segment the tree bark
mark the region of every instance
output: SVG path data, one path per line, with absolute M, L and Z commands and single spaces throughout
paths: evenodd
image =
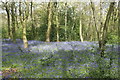
M 48 4 L 48 28 L 46 34 L 46 42 L 50 42 L 50 38 L 51 26 L 52 22 L 51 24 L 52 12 L 52 3 L 50 1 Z
M 65 4 L 65 10 L 66 8 L 65 13 L 65 40 L 67 40 L 67 1 Z
M 107 33 L 108 25 L 111 14 L 114 9 L 115 2 L 111 2 L 110 5 L 106 18 L 105 22 L 103 26 L 101 24 L 101 29 L 100 27 L 101 30 L 99 31 L 96 23 L 95 12 L 95 8 L 93 3 L 92 2 L 91 0 L 91 6 L 93 13 L 93 18 L 95 23 L 95 27 L 97 32 L 97 36 L 99 44 L 99 45 L 101 56 L 102 58 L 104 55 L 104 53 L 106 41 Z M 102 32 L 100 31 L 103 30 Z M 102 28 L 103 28 L 104 29 L 102 29 Z
M 95 12 L 95 6 L 91 0 L 91 6 L 93 13 L 93 15 L 94 23 L 97 34 L 98 42 L 100 40 L 99 37 L 99 32 L 96 21 Z
M 5 8 L 7 15 L 8 28 L 8 38 L 11 39 L 12 39 L 12 37 L 11 32 L 12 34 L 10 27 L 10 9 L 8 8 L 8 4 L 6 2 Z
M 28 48 L 28 43 L 26 35 L 26 24 L 29 14 L 29 10 L 28 12 L 29 6 L 28 2 L 27 4 L 26 2 L 26 12 L 25 13 L 23 12 L 22 14 L 21 2 L 19 2 L 19 13 L 21 25 L 23 29 L 22 32 L 23 30 L 22 35 L 24 48 Z M 23 13 L 23 18 L 22 16 Z
M 32 35 L 32 37 L 33 35 L 35 39 L 36 36 L 35 31 L 35 27 L 33 23 L 33 12 L 32 14 L 33 6 L 33 2 L 31 0 L 30 4 L 31 3 L 30 9 L 31 7 L 30 11 L 31 9 L 31 16 L 30 14 L 31 18 L 31 23 L 32 31 L 31 29 Z
M 119 55 L 118 58 L 120 58 L 120 52 L 119 54 L 120 51 L 120 0 L 118 3 L 118 55 Z M 120 65 L 120 59 L 118 59 L 118 65 Z M 118 68 L 118 72 L 120 72 L 120 68 Z M 120 75 L 118 78 L 120 79 Z
M 114 9 L 115 2 L 111 2 L 109 8 L 106 18 L 103 28 L 103 29 L 102 33 L 103 31 L 102 38 L 100 45 L 101 43 L 100 47 L 101 53 L 101 57 L 104 57 L 104 53 L 106 42 L 106 40 L 108 28 L 109 21 L 112 13 Z
M 76 34 L 75 29 L 75 18 L 76 20 L 75 15 L 75 8 L 73 6 L 72 11 L 73 9 L 73 14 L 72 25 L 71 30 L 71 34 L 68 34 L 72 36 L 71 37 L 72 39 L 70 40 L 75 40 L 76 39 L 76 35 L 74 34 Z
M 58 11 L 58 3 L 56 3 L 56 21 L 57 33 L 57 42 L 59 42 L 59 21 L 58 16 L 59 18 Z
M 24 48 L 28 48 L 28 43 L 26 35 L 26 22 L 25 24 L 26 20 L 25 19 L 22 23 L 23 31 L 23 38 Z
M 23 38 L 24 48 L 28 48 L 28 41 L 26 35 L 26 28 L 27 24 L 26 24 L 29 14 L 29 3 L 28 2 L 24 2 L 26 3 L 26 8 L 25 15 L 24 19 L 22 23 L 23 31 Z
M 81 19 L 80 17 L 79 24 L 79 29 L 80 39 L 82 43 L 83 41 L 82 30 L 82 26 Z
M 20 27 L 18 25 L 18 21 L 17 18 L 18 20 L 17 11 L 17 7 L 15 7 L 15 22 L 16 26 L 15 24 L 16 30 Z
M 15 25 L 15 8 L 14 10 L 15 6 L 15 2 L 12 2 L 11 6 L 11 10 L 12 22 L 12 33 L 13 35 L 12 37 L 14 44 L 16 40 L 16 36 Z

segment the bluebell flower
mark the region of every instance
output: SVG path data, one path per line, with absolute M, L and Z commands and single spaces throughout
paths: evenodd
M 87 78 L 92 78 L 90 77 L 84 77 Z
M 8 61 L 6 59 L 2 59 L 3 62 Z

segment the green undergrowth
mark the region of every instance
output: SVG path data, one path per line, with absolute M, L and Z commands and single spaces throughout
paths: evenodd
M 54 54 L 52 53 L 48 55 L 44 52 L 40 54 L 27 53 L 21 54 L 23 53 L 18 53 L 21 55 L 17 55 L 17 53 L 3 53 L 2 63 L 3 65 L 2 69 L 12 68 L 16 68 L 18 69 L 17 73 L 11 75 L 12 78 L 61 78 L 59 77 L 66 78 L 84 78 L 88 77 L 95 78 L 116 78 L 118 77 L 117 72 L 118 67 L 113 67 L 116 66 L 117 66 L 117 54 L 107 53 L 105 54 L 110 54 L 105 58 L 100 58 L 100 56 L 98 53 L 97 55 L 95 51 L 78 52 L 80 51 L 64 51 L 62 50 Z M 100 70 L 104 70 L 104 74 L 100 72 L 102 71 Z M 111 58 L 108 56 L 111 56 L 112 60 L 109 59 Z M 111 64 L 110 65 L 110 60 L 111 62 Z M 11 54 L 13 55 L 10 55 Z

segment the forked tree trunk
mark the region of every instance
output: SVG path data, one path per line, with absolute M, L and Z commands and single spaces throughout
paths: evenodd
M 96 31 L 97 33 L 97 37 L 99 42 L 99 46 L 101 55 L 101 57 L 104 57 L 104 54 L 106 42 L 107 33 L 108 29 L 107 31 L 108 27 L 109 21 L 111 14 L 114 9 L 115 2 L 111 2 L 110 5 L 106 18 L 104 25 L 101 29 L 103 28 L 102 34 L 100 30 L 99 32 L 96 22 L 95 13 L 95 7 L 93 3 L 92 2 L 91 0 L 91 6 L 93 13 L 93 17 L 95 24 Z
M 100 47 L 101 53 L 101 57 L 104 57 L 104 52 L 106 43 L 107 37 L 108 26 L 111 15 L 114 10 L 114 8 L 115 2 L 111 2 L 109 8 L 106 18 L 103 28 L 102 41 L 101 39 Z
M 29 5 L 30 4 L 26 3 L 26 12 L 25 13 L 22 13 L 21 3 L 20 1 L 19 4 L 19 13 L 21 25 L 23 28 L 23 30 L 22 35 L 24 48 L 28 48 L 28 43 L 26 35 L 26 25 L 28 24 L 26 24 L 28 17 L 29 13 L 28 8 L 29 10 Z M 22 15 L 22 14 L 23 14 L 23 18 Z

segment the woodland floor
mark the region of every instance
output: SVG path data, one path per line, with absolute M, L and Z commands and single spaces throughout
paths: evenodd
M 18 39 L 17 39 L 16 43 L 13 43 L 11 40 L 7 39 L 3 39 L 2 44 L 2 69 L 3 77 L 18 78 L 66 78 L 64 77 L 71 78 L 90 78 L 88 77 L 97 78 L 108 77 L 113 78 L 117 78 L 118 76 L 118 50 L 116 45 L 107 45 L 107 47 L 105 53 L 105 58 L 101 59 L 100 57 L 100 53 L 98 50 L 98 46 L 97 42 L 92 42 L 86 41 L 82 42 L 78 41 L 64 42 L 45 42 L 32 40 L 28 41 L 29 47 L 26 49 L 23 48 L 23 44 L 22 40 Z M 101 65 L 104 71 L 104 75 L 101 76 L 101 74 L 100 70 L 102 69 L 100 67 Z

